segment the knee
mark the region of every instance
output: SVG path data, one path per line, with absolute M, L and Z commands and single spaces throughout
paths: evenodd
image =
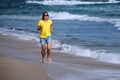
M 42 47 L 42 51 L 45 51 L 45 47 Z
M 47 50 L 50 51 L 52 49 L 48 47 Z

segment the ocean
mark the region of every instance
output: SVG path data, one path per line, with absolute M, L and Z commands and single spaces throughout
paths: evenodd
M 50 16 L 51 17 L 49 18 L 53 20 L 53 34 L 52 32 L 53 37 L 52 48 L 56 50 L 61 52 L 65 52 L 69 55 L 82 56 L 93 58 L 97 58 L 95 59 L 98 60 L 111 63 L 120 64 L 120 0 L 1 0 L 0 3 L 0 33 L 4 35 L 10 35 L 18 37 L 19 39 L 28 40 L 34 40 L 38 41 L 38 45 L 40 45 L 39 42 L 39 32 L 37 29 L 38 20 L 41 19 L 42 12 L 47 10 Z

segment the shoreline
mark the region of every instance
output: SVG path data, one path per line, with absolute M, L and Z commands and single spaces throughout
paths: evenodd
M 6 46 L 4 47 L 8 48 L 6 47 L 11 48 L 14 50 L 17 49 L 26 53 L 29 53 L 30 51 L 30 55 L 33 53 L 37 54 L 38 56 L 39 54 L 39 60 L 41 57 L 41 52 L 40 54 L 41 50 L 40 46 L 39 46 L 37 41 L 35 40 L 23 40 L 18 38 L 14 36 L 8 35 L 4 35 L 0 34 L 0 45 L 2 46 Z M 55 49 L 52 49 L 51 52 L 53 55 L 51 55 L 55 58 L 56 57 L 60 59 L 61 58 L 62 58 L 66 61 L 71 61 L 64 58 L 68 57 L 68 59 L 74 58 L 72 59 L 76 58 L 77 59 L 81 58 L 81 60 L 84 60 L 89 62 L 92 61 L 96 63 L 102 64 L 100 63 L 111 65 L 120 65 L 120 64 L 106 62 L 98 60 L 94 58 L 82 56 L 80 56 L 69 54 L 65 52 L 60 52 Z M 3 52 L 0 51 L 2 53 L 4 53 L 5 52 L 3 49 Z M 15 51 L 18 55 L 18 52 L 16 52 L 18 50 Z M 1 56 L 5 54 L 0 54 Z M 77 65 L 77 62 L 73 62 L 76 63 Z M 10 56 L 8 54 L 6 55 Z M 79 60 L 78 62 L 80 62 Z M 9 52 L 6 52 L 7 53 Z
M 52 58 L 53 62 L 50 63 L 46 62 L 44 63 L 46 64 L 42 64 L 41 61 L 40 46 L 38 46 L 36 41 L 34 40 L 28 41 L 24 40 L 20 40 L 17 38 L 12 36 L 6 35 L 1 35 L 0 33 L 0 55 L 1 63 L 3 63 L 1 66 L 5 66 L 7 67 L 4 63 L 8 62 L 6 63 L 9 65 L 11 64 L 9 63 L 14 63 L 14 60 L 16 63 L 9 68 L 9 70 L 14 67 L 20 67 L 16 65 L 20 64 L 19 63 L 20 61 L 21 66 L 24 65 L 22 66 L 26 65 L 24 69 L 24 71 L 21 67 L 17 69 L 19 70 L 23 70 L 23 73 L 26 72 L 31 69 L 34 71 L 34 75 L 37 74 L 45 75 L 43 78 L 47 76 L 48 79 L 45 80 L 65 80 L 68 78 L 72 79 L 70 78 L 72 77 L 77 79 L 74 80 L 87 80 L 83 78 L 87 77 L 86 78 L 94 80 L 99 79 L 110 79 L 111 75 L 113 75 L 115 77 L 117 76 L 119 79 L 120 77 L 116 75 L 120 74 L 120 64 L 116 64 L 104 62 L 98 61 L 96 59 L 92 58 L 85 57 L 79 56 L 69 55 L 63 52 L 56 52 L 52 51 Z M 13 76 L 8 74 L 13 71 L 6 72 L 5 68 L 3 71 L 5 71 L 7 75 L 5 76 L 13 77 Z M 30 76 L 27 76 L 21 75 L 18 73 L 19 74 L 18 77 L 24 76 L 22 77 L 24 78 L 30 78 Z M 39 69 L 45 71 L 44 74 L 41 74 L 39 70 Z M 106 74 L 106 72 L 110 72 L 110 74 Z M 106 76 L 101 76 L 104 74 Z M 4 61 L 4 60 L 8 60 L 5 62 Z M 32 67 L 32 66 L 36 66 L 37 67 Z M 93 77 L 96 75 L 96 78 Z M 16 72 L 12 73 L 15 74 Z M 3 73 L 0 74 L 4 75 Z M 35 69 L 36 71 L 33 70 Z M 78 78 L 80 78 L 81 76 L 81 79 Z M 38 79 L 40 80 L 39 77 Z M 1 67 L 0 69 L 2 69 Z M 83 75 L 84 77 L 82 77 Z M 7 78 L 6 80 L 8 80 Z M 12 80 L 14 80 L 13 78 Z M 23 80 L 22 78 L 21 80 Z M 34 76 L 33 77 L 34 79 Z

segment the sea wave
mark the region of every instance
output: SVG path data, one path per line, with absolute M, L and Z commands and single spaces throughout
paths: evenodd
M 31 33 L 23 31 L 24 30 L 19 30 L 14 28 L 10 29 L 11 28 L 0 28 L 0 34 L 5 35 L 9 35 L 19 38 L 17 39 L 28 40 L 34 40 L 39 41 L 39 38 L 36 37 L 38 37 L 36 33 L 32 33 L 31 31 Z
M 40 18 L 40 16 L 30 16 L 18 15 L 0 15 L 0 18 L 3 19 L 5 18 L 10 19 L 22 19 L 29 20 L 27 19 L 31 20 L 35 20 Z
M 86 4 L 107 4 L 116 3 L 120 3 L 120 1 L 113 0 L 109 0 L 106 2 L 101 2 L 103 1 L 99 2 L 101 1 L 97 2 L 91 2 L 83 1 L 71 0 L 67 1 L 69 0 L 46 0 L 42 1 L 32 0 L 27 0 L 26 3 L 40 4 L 47 5 L 73 5 Z
M 85 21 L 89 21 L 102 22 L 107 22 L 112 24 L 119 29 L 117 30 L 120 30 L 120 19 L 116 18 L 118 19 L 114 18 L 103 18 L 90 16 L 86 15 L 72 14 L 68 12 L 49 12 L 50 15 L 52 19 L 59 20 L 76 20 Z
M 69 54 L 71 54 L 75 55 L 88 57 L 92 58 L 96 58 L 98 60 L 105 62 L 115 63 L 120 64 L 120 54 L 116 53 L 111 53 L 104 50 L 91 50 L 86 48 L 82 48 L 79 46 L 74 46 L 66 44 L 62 44 L 61 46 L 62 50 L 63 51 L 67 53 L 69 52 Z
M 65 52 L 67 53 L 65 54 L 72 54 L 78 56 L 83 56 L 93 58 L 97 58 L 95 59 L 100 60 L 106 62 L 120 64 L 120 54 L 118 53 L 113 53 L 107 52 L 104 50 L 92 50 L 87 48 L 83 48 L 79 46 L 71 45 L 64 43 L 63 43 L 58 40 L 53 40 L 52 44 L 52 48 L 56 48 L 59 49 L 57 48 L 61 49 L 58 51 Z M 0 34 L 5 35 L 9 35 L 17 37 L 18 39 L 27 40 L 34 40 L 38 42 L 39 43 L 39 38 L 37 34 L 35 33 L 30 33 L 22 31 L 19 31 L 15 29 L 8 29 L 0 28 Z M 37 44 L 39 45 L 41 44 Z
M 116 18 L 104 18 L 91 16 L 87 15 L 73 14 L 72 14 L 68 12 L 49 12 L 50 16 L 51 19 L 56 20 L 72 20 L 87 21 L 102 22 L 107 22 L 114 25 L 116 28 L 117 26 L 118 31 L 120 31 L 120 19 Z M 4 18 L 2 19 L 6 18 L 15 19 L 29 19 L 33 20 L 34 18 L 34 20 L 38 20 L 42 17 L 40 16 L 28 16 L 18 15 L 20 16 L 14 15 L 1 15 L 0 18 Z

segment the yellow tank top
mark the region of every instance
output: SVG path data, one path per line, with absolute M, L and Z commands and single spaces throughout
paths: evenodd
M 50 28 L 52 24 L 52 20 L 45 21 L 43 20 L 39 20 L 38 25 L 39 26 L 43 26 L 43 27 L 40 32 L 40 38 L 46 38 L 51 35 Z

